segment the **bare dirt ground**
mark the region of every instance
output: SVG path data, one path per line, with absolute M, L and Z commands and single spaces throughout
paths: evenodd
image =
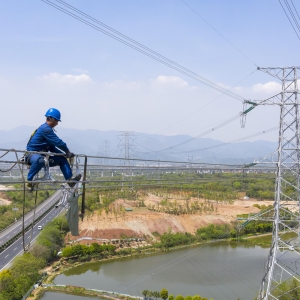
M 155 237 L 155 232 L 162 234 L 171 230 L 173 233 L 178 232 L 188 232 L 194 234 L 198 228 L 212 224 L 220 224 L 229 223 L 236 220 L 237 215 L 242 214 L 256 213 L 260 211 L 257 207 L 253 207 L 254 204 L 265 205 L 272 205 L 274 201 L 261 201 L 251 198 L 248 200 L 235 200 L 233 204 L 227 204 L 220 202 L 212 201 L 208 202 L 213 205 L 213 211 L 203 213 L 175 215 L 162 212 L 151 211 L 146 207 L 135 207 L 136 202 L 122 199 L 116 200 L 113 205 L 115 207 L 132 208 L 132 211 L 128 211 L 118 214 L 112 210 L 107 215 L 104 211 L 100 212 L 95 212 L 91 215 L 87 215 L 83 221 L 79 224 L 80 236 L 74 237 L 70 235 L 66 236 L 68 241 L 73 241 L 81 237 L 88 237 L 106 239 L 114 239 L 136 237 Z M 152 205 L 157 206 L 164 198 L 149 194 L 144 201 L 146 206 Z M 170 199 L 170 201 L 177 201 L 177 203 L 184 205 L 187 200 Z M 191 198 L 190 203 L 197 200 L 200 204 L 206 202 L 202 199 L 195 199 Z
M 13 191 L 14 187 L 12 186 L 8 186 L 0 185 L 0 190 L 3 190 L 12 189 Z
M 1 192 L 0 193 L 0 205 L 7 205 L 11 204 L 11 202 L 8 198 L 5 193 Z M 7 186 L 0 185 L 0 191 L 2 190 L 13 189 L 13 187 L 11 186 L 7 187 Z

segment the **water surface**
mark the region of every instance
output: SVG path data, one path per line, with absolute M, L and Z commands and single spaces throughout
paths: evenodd
M 65 272 L 55 278 L 55 283 L 59 284 L 74 285 L 89 288 L 108 290 L 142 297 L 142 290 L 160 291 L 164 287 L 172 294 L 192 295 L 198 294 L 209 299 L 222 300 L 232 300 L 240 298 L 242 300 L 253 300 L 257 293 L 264 273 L 264 268 L 269 250 L 256 246 L 251 246 L 244 244 L 233 245 L 219 243 L 197 248 L 188 248 L 159 255 L 148 256 L 141 258 L 128 258 L 116 261 L 88 263 Z
M 44 300 L 51 300 L 55 299 L 60 300 L 86 300 L 101 299 L 98 297 L 94 297 L 80 296 L 67 294 L 55 292 L 46 292 L 42 298 Z

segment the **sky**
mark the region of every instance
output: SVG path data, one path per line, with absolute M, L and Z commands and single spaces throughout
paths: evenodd
M 57 126 L 67 128 L 130 131 L 167 135 L 186 134 L 192 136 L 200 135 L 241 112 L 243 108 L 242 103 L 208 87 L 130 48 L 59 11 L 39 0 L 15 0 L 1 2 L 0 19 L 1 36 L 0 43 L 0 80 L 1 130 L 9 130 L 22 125 L 38 126 L 44 122 L 44 113 L 51 107 L 60 109 L 63 121 Z M 231 90 L 245 99 L 259 100 L 267 98 L 279 92 L 282 85 L 272 77 L 256 69 L 262 67 L 299 66 L 299 50 L 300 42 L 277 0 L 228 1 L 216 0 L 147 0 L 65 0 L 70 4 L 96 19 L 207 79 Z M 227 142 L 261 132 L 279 125 L 279 112 L 277 107 L 258 106 L 248 114 L 246 128 L 242 129 L 238 120 L 202 136 Z M 259 135 L 248 141 L 261 140 L 277 141 L 278 131 Z M 300 13 L 300 2 L 294 2 Z

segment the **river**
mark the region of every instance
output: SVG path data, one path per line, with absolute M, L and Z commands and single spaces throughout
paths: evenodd
M 257 294 L 264 271 L 264 267 L 266 262 L 269 249 L 265 249 L 258 246 L 251 246 L 241 243 L 235 245 L 224 243 L 218 243 L 201 247 L 187 248 L 158 255 L 153 255 L 136 258 L 129 258 L 113 261 L 87 263 L 64 272 L 55 278 L 55 283 L 112 291 L 131 295 L 142 296 L 142 290 L 160 291 L 164 287 L 173 295 L 183 294 L 183 296 L 199 294 L 201 297 L 212 298 L 216 300 L 252 300 Z M 46 293 L 42 300 L 48 300 L 51 293 Z M 80 296 L 77 300 L 88 299 Z

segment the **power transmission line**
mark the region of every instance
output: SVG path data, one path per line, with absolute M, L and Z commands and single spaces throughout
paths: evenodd
M 212 103 L 218 99 L 223 95 L 221 94 L 220 94 L 212 100 L 203 106 L 198 109 L 194 111 L 190 114 L 180 120 L 172 125 L 168 127 L 163 130 L 162 130 L 155 134 L 159 134 L 172 127 L 177 125 L 198 112 Z M 255 70 L 245 77 L 235 84 L 233 85 L 231 89 L 235 87 L 243 81 L 249 77 L 255 72 L 258 70 L 256 68 Z
M 244 98 L 207 79 L 175 62 L 158 53 L 143 45 L 124 35 L 101 22 L 95 19 L 63 1 L 55 0 L 69 9 L 66 9 L 54 3 L 49 0 L 40 0 L 45 3 L 66 14 L 98 31 L 99 31 L 114 39 L 151 58 L 181 73 L 211 88 L 221 92 L 239 101 L 243 102 Z M 72 10 L 80 15 L 77 15 L 69 10 Z M 105 28 L 98 27 L 100 26 Z
M 300 21 L 300 17 L 296 8 L 294 5 L 293 1 L 291 0 L 291 2 L 294 8 L 299 19 Z
M 284 0 L 285 3 L 287 8 L 288 8 L 288 12 L 289 10 L 291 17 L 292 15 L 292 19 L 293 19 L 295 24 L 299 31 L 300 29 L 300 27 L 298 23 L 297 19 L 294 14 L 293 11 L 290 6 L 287 0 Z
M 236 120 L 240 118 L 241 114 L 241 113 L 238 114 L 220 123 L 214 127 L 194 137 L 187 139 L 187 140 L 174 145 L 160 150 L 151 150 L 144 147 L 143 148 L 150 151 L 148 152 L 150 153 L 154 153 L 161 152 L 173 149 L 188 143 L 193 141 L 204 136 L 221 128 Z
M 242 167 L 244 165 L 240 164 L 225 164 L 219 163 L 221 164 L 215 163 L 195 163 L 197 164 L 187 161 L 182 161 L 162 160 L 146 159 L 134 158 L 114 157 L 102 156 L 90 155 L 80 154 L 76 154 L 76 156 L 80 158 L 80 157 L 85 158 L 85 157 L 90 158 L 95 158 L 99 159 L 104 158 L 111 160 L 124 160 L 129 159 L 130 161 L 141 162 L 151 162 L 168 163 L 181 164 L 185 164 L 190 165 L 188 164 L 197 165 L 201 165 L 222 166 Z M 1 149 L 0 150 L 1 151 L 6 152 L 5 155 L 11 152 L 16 153 L 14 152 L 21 153 L 25 153 L 42 154 L 58 156 L 65 156 L 65 154 L 61 154 L 48 152 L 30 151 L 21 150 Z M 16 163 L 16 161 L 9 161 L 1 160 L 0 163 Z M 88 163 L 87 166 L 91 166 Z
M 186 151 L 180 152 L 173 153 L 175 154 L 188 153 L 207 150 L 211 149 L 228 145 L 235 143 L 237 143 L 251 138 L 256 137 L 260 135 L 268 133 L 278 129 L 278 126 L 275 127 L 271 128 L 270 128 L 266 130 L 256 133 L 240 138 L 227 142 L 221 143 L 216 145 L 203 148 Z
M 188 4 L 187 3 L 186 1 L 182 0 L 181 1 L 188 7 L 200 18 L 208 25 L 217 33 L 225 40 L 234 48 L 249 61 L 255 65 L 257 67 L 259 66 L 256 64 L 246 55 L 231 42 L 222 34 L 215 28 L 205 19 L 194 9 Z
M 290 19 L 288 14 L 284 8 L 283 3 L 282 5 L 281 0 L 278 0 L 282 8 L 290 23 L 298 38 L 300 41 L 300 37 L 299 34 L 295 28 L 291 20 Z

